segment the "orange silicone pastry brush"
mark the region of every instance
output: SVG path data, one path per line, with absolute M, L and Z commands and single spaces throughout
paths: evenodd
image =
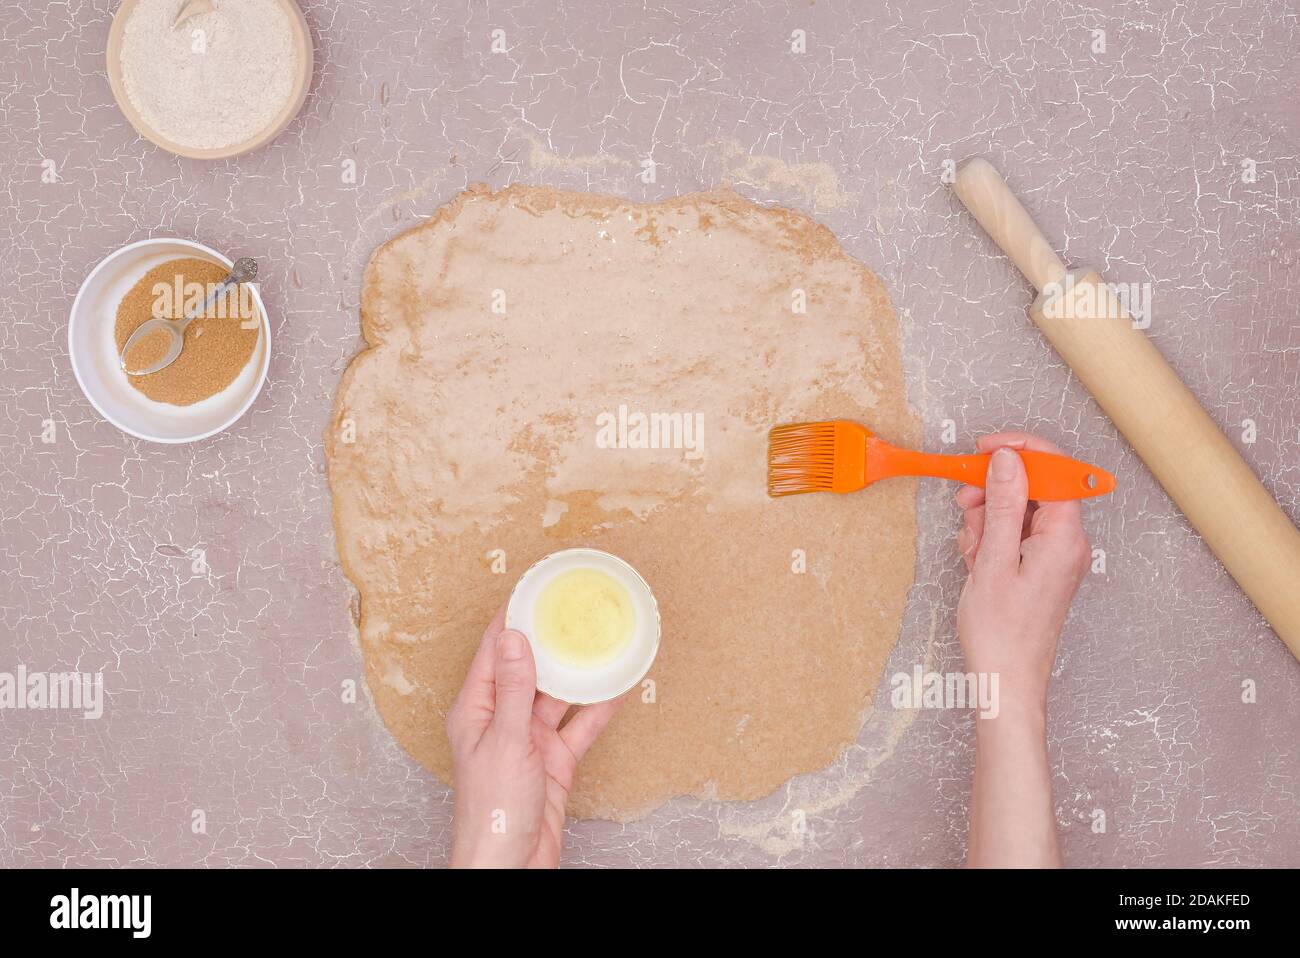
M 860 424 L 844 420 L 781 425 L 770 430 L 767 491 L 771 497 L 822 491 L 845 493 L 857 491 L 878 480 L 902 476 L 936 477 L 984 487 L 990 456 L 986 454 L 954 455 L 932 454 L 897 448 L 878 438 Z M 1083 499 L 1110 493 L 1116 487 L 1113 475 L 1097 467 L 1048 452 L 1019 449 L 1028 477 L 1028 498 L 1040 501 Z

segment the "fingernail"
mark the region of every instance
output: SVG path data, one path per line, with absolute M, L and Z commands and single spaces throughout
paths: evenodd
M 498 640 L 498 650 L 500 657 L 506 660 L 517 660 L 523 658 L 524 654 L 525 639 L 518 631 L 507 630 L 500 633 Z
M 1016 453 L 1004 447 L 995 451 L 991 460 L 991 475 L 994 480 L 1005 481 L 1013 479 L 1016 473 Z

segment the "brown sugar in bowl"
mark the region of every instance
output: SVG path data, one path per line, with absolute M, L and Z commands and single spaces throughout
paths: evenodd
M 68 321 L 68 346 L 73 375 L 90 404 L 103 418 L 127 434 L 152 442 L 174 444 L 206 440 L 230 427 L 250 410 L 267 380 L 271 347 L 271 327 L 268 311 L 255 283 L 249 289 L 262 322 L 259 342 L 244 372 L 226 390 L 201 402 L 181 407 L 153 402 L 133 387 L 121 368 L 115 335 L 116 312 L 121 299 L 148 269 L 174 258 L 205 258 L 228 269 L 234 264 L 229 257 L 197 241 L 178 238 L 156 237 L 129 244 L 106 257 L 91 271 L 74 298 Z

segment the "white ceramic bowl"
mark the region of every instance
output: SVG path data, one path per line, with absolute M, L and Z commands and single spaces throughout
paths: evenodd
M 628 691 L 645 677 L 657 654 L 661 629 L 657 603 L 649 586 L 630 564 L 611 554 L 594 549 L 576 548 L 549 554 L 525 571 L 512 591 L 507 607 L 505 627 L 520 631 L 527 637 L 535 659 L 538 689 L 563 701 L 575 704 L 589 704 L 615 698 Z M 593 568 L 606 573 L 628 588 L 636 620 L 631 643 L 619 656 L 609 663 L 593 668 L 578 668 L 556 660 L 536 639 L 535 614 L 537 599 L 546 585 L 557 576 L 574 568 Z
M 68 337 L 71 365 L 83 393 L 100 415 L 128 434 L 157 443 L 183 443 L 205 439 L 227 428 L 249 409 L 263 386 L 269 365 L 270 337 L 268 316 L 256 284 L 251 284 L 252 295 L 261 318 L 260 338 L 252 356 L 235 380 L 222 392 L 187 407 L 151 401 L 132 386 L 121 369 L 114 337 L 117 307 L 124 295 L 148 270 L 173 258 L 190 257 L 213 260 L 230 268 L 231 259 L 202 244 L 184 239 L 152 238 L 124 246 L 97 265 L 82 284 L 71 308 Z

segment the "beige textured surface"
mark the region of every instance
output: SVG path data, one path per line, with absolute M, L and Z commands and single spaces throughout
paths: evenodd
M 896 480 L 854 497 L 808 496 L 776 502 L 764 495 L 766 430 L 775 422 L 842 415 L 857 418 L 895 442 L 915 443 L 919 429 L 905 402 L 895 317 L 879 280 L 841 250 L 830 233 L 802 214 L 760 208 L 725 190 L 650 205 L 518 185 L 500 193 L 471 190 L 374 254 L 361 298 L 363 331 L 368 345 L 344 376 L 327 442 L 336 531 L 344 568 L 361 593 L 360 632 L 370 690 L 389 729 L 409 752 L 446 781 L 450 771 L 443 724 L 482 630 L 524 568 L 549 551 L 581 545 L 608 550 L 633 562 L 655 589 L 663 617 L 663 645 L 652 672 L 653 694 L 633 697 L 580 768 L 570 810 L 582 817 L 632 818 L 677 795 L 754 800 L 795 774 L 824 767 L 855 740 L 898 630 L 914 566 L 914 484 Z M 605 448 L 598 441 L 598 417 L 624 406 L 630 413 L 697 415 L 704 426 L 701 448 Z

